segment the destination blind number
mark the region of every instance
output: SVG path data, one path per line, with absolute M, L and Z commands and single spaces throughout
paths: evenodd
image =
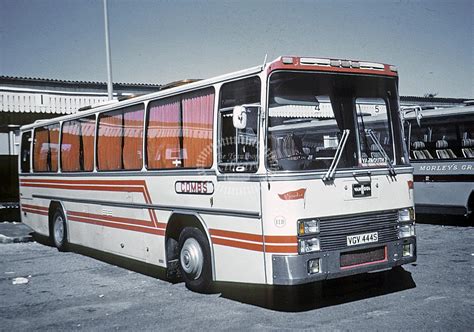
M 356 245 L 378 242 L 378 232 L 371 232 L 373 233 L 369 233 L 354 235 L 347 236 L 347 246 L 351 246 Z

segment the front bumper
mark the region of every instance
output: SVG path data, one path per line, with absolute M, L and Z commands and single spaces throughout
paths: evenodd
M 273 284 L 278 285 L 294 285 L 308 283 L 315 281 L 337 278 L 357 274 L 380 270 L 402 265 L 416 261 L 416 237 L 410 237 L 383 244 L 377 244 L 362 246 L 355 248 L 314 253 L 310 254 L 286 256 L 287 255 L 273 255 L 272 261 L 273 269 Z M 363 249 L 378 248 L 385 246 L 385 259 L 367 263 L 357 264 L 351 266 L 341 267 L 341 254 Z M 308 273 L 308 261 L 316 258 L 320 258 L 320 272 L 312 274 Z M 409 245 L 413 248 L 412 255 L 407 257 L 403 257 L 403 245 Z

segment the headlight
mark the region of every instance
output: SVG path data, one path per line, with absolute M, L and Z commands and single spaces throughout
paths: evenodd
M 321 271 L 320 260 L 319 258 L 315 258 L 317 259 L 312 259 L 308 261 L 308 273 L 311 274 L 319 273 Z
M 404 244 L 403 247 L 402 253 L 402 257 L 409 257 L 413 256 L 413 245 L 411 244 Z
M 311 234 L 315 234 L 319 233 L 319 220 L 317 219 L 308 219 L 304 220 L 298 220 L 298 232 L 300 236 L 308 235 Z
M 398 230 L 399 236 L 399 238 L 404 238 L 413 236 L 417 235 L 415 233 L 415 226 L 413 225 L 402 225 L 404 226 L 400 226 Z
M 405 222 L 414 221 L 415 219 L 415 212 L 413 208 L 412 207 L 408 208 L 402 209 L 398 211 L 398 221 L 401 222 Z
M 320 250 L 320 243 L 318 238 L 312 238 L 310 239 L 299 239 L 299 250 L 300 254 L 308 253 L 318 251 Z

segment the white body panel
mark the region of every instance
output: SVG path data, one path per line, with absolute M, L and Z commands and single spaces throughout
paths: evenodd
M 362 213 L 374 206 L 379 211 L 398 209 L 413 206 L 413 190 L 408 187 L 407 182 L 413 179 L 411 174 L 401 174 L 394 178 L 387 176 L 372 176 L 372 193 L 371 197 L 352 198 L 352 185 L 358 182 L 353 178 L 345 178 L 337 179 L 332 183 L 326 183 L 320 179 L 285 182 L 271 182 L 271 187 L 269 191 L 266 186 L 262 186 L 264 226 L 264 235 L 294 236 L 294 251 L 288 250 L 287 254 L 297 254 L 296 248 L 297 220 L 309 218 Z M 304 197 L 291 200 L 284 200 L 280 198 L 279 194 L 296 191 L 300 189 L 306 189 Z M 272 264 L 266 264 L 267 275 L 272 275 Z M 266 253 L 266 262 L 271 261 L 273 253 Z M 282 216 L 286 222 L 285 225 L 281 225 Z M 392 196 L 393 191 L 400 194 Z M 359 182 L 364 178 L 358 178 Z
M 470 195 L 474 189 L 474 184 L 470 182 L 461 182 L 457 183 L 445 182 L 417 182 L 414 186 L 416 192 L 415 197 L 415 203 L 416 205 L 445 206 L 449 206 L 466 207 Z
M 196 179 L 196 176 L 140 176 L 96 178 L 96 177 L 50 177 L 21 177 L 22 206 L 24 211 L 23 222 L 42 235 L 49 236 L 47 213 L 38 214 L 38 212 L 47 211 L 52 200 L 62 202 L 67 221 L 69 242 L 75 244 L 166 267 L 165 244 L 165 227 L 172 213 L 184 212 L 207 209 L 216 214 L 197 213 L 210 234 L 214 232 L 237 232 L 262 236 L 262 222 L 260 216 L 260 184 L 256 182 L 240 182 L 216 181 L 216 176 L 199 176 L 199 181 L 212 181 L 214 185 L 214 196 L 179 194 L 174 191 L 175 182 Z M 249 241 L 238 239 L 232 234 L 218 234 L 210 240 L 213 246 L 215 275 L 216 280 L 239 281 L 257 283 L 265 283 L 263 252 L 239 248 L 248 244 L 262 246 L 262 241 Z M 254 217 L 244 217 L 228 216 L 225 211 L 239 211 L 243 213 L 254 213 Z M 164 206 L 167 210 L 140 208 L 140 204 Z M 142 185 L 127 186 L 128 182 L 142 183 Z M 47 196 L 51 199 L 41 199 L 36 196 Z M 246 271 L 242 276 L 234 271 Z M 121 203 L 130 205 L 126 207 L 120 207 Z M 35 199 L 25 199 L 34 195 Z M 103 184 L 95 184 L 99 180 Z M 147 192 L 151 198 L 147 200 Z
M 215 280 L 272 284 L 272 265 L 268 263 L 274 254 L 297 255 L 297 219 L 361 213 L 375 206 L 381 211 L 408 207 L 413 205 L 412 190 L 408 189 L 407 182 L 413 178 L 410 174 L 401 174 L 394 178 L 387 176 L 376 176 L 372 178 L 372 196 L 364 198 L 352 198 L 351 185 L 358 182 L 353 178 L 341 178 L 328 185 L 320 179 L 290 181 L 270 181 L 270 190 L 267 182 L 212 181 L 216 184 L 213 196 L 179 195 L 173 191 L 174 183 L 191 177 L 171 176 L 152 176 L 143 181 L 150 194 L 152 205 L 175 206 L 177 201 L 181 210 L 210 209 L 218 214 L 198 213 L 211 236 Z M 28 177 L 27 181 L 44 184 L 45 188 L 22 186 L 22 196 L 30 196 L 33 188 L 36 195 L 45 195 L 62 199 L 67 217 L 70 243 L 76 244 L 166 267 L 164 230 L 172 212 L 158 209 L 153 210 L 158 224 L 155 228 L 149 209 L 101 205 L 99 201 L 146 204 L 145 195 L 129 191 L 136 190 L 121 186 L 119 192 L 96 191 L 92 188 L 85 190 L 78 190 L 75 185 L 68 185 L 61 189 L 47 189 L 49 179 Z M 26 212 L 22 221 L 39 233 L 49 236 L 47 216 Z M 32 200 L 22 200 L 23 205 L 48 208 L 50 200 L 36 198 Z M 304 198 L 285 200 L 278 195 L 305 188 Z M 241 217 L 225 215 L 225 211 L 238 210 L 244 213 L 253 212 L 264 217 Z M 140 177 L 100 180 L 119 184 L 123 181 L 136 181 L 146 178 Z M 62 182 L 72 181 L 90 183 L 90 178 L 62 178 Z M 96 202 L 93 204 L 70 202 L 71 199 Z M 141 219 L 140 228 L 136 230 L 126 229 L 137 225 Z M 154 230 L 159 234 L 150 234 L 145 230 Z M 78 220 L 78 214 L 84 214 L 84 219 Z M 406 193 L 390 196 L 391 192 Z M 214 197 L 214 206 L 210 202 L 210 197 Z M 262 198 L 260 203 L 260 185 Z M 211 180 L 216 177 L 206 177 Z
M 443 213 L 466 214 L 469 210 L 469 200 L 474 193 L 474 183 L 471 181 L 474 176 L 474 161 L 465 160 L 439 161 L 428 160 L 424 161 L 418 161 L 413 163 L 415 180 L 414 186 L 415 190 L 415 204 L 421 212 L 436 213 Z

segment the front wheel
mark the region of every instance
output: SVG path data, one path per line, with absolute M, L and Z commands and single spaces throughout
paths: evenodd
M 57 209 L 53 215 L 52 230 L 52 236 L 53 242 L 56 247 L 59 251 L 67 251 L 67 228 L 65 218 L 61 209 Z
M 192 227 L 186 227 L 181 233 L 179 239 L 179 267 L 187 288 L 195 292 L 206 293 L 210 291 L 211 281 L 212 277 L 210 255 L 210 250 L 208 242 L 206 238 L 202 232 L 196 228 Z

